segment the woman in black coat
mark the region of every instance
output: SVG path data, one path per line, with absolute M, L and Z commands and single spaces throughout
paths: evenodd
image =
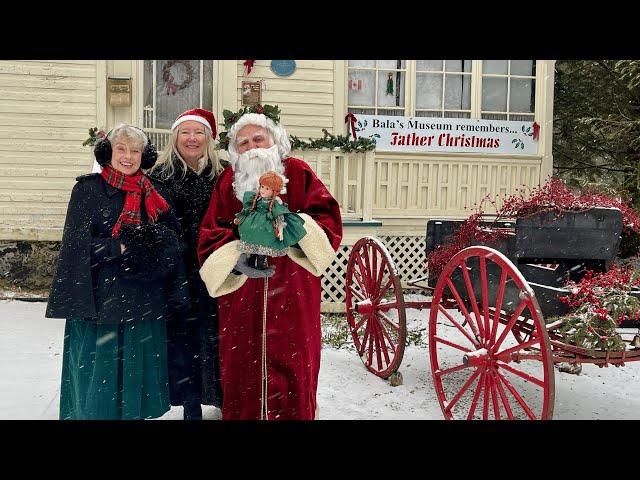
M 167 365 L 166 324 L 168 313 L 187 310 L 189 300 L 185 285 L 185 264 L 181 263 L 183 247 L 182 233 L 167 191 L 159 182 L 151 182 L 142 172 L 141 168 L 150 168 L 158 157 L 144 132 L 130 125 L 120 125 L 96 145 L 95 154 L 104 171 L 78 177 L 70 198 L 59 257 L 45 317 L 66 319 L 64 342 L 60 404 L 60 419 L 138 419 L 159 417 L 170 409 Z
M 200 223 L 208 207 L 214 182 L 222 168 L 212 145 L 216 134 L 216 125 L 213 113 L 203 109 L 193 109 L 185 112 L 178 117 L 172 127 L 172 135 L 158 162 L 149 173 L 150 177 L 159 179 L 167 187 L 176 207 L 176 213 L 181 224 L 187 247 L 186 256 L 188 283 L 191 308 L 184 314 L 174 315 L 168 323 L 169 378 L 172 405 L 184 406 L 184 419 L 202 419 L 201 404 L 221 407 L 222 397 L 219 371 L 217 301 L 210 297 L 200 277 L 197 251 Z

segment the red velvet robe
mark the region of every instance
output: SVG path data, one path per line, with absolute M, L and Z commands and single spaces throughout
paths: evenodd
M 287 256 L 269 258 L 269 265 L 275 265 L 275 274 L 268 279 L 266 330 L 266 419 L 314 419 L 321 347 L 320 311 L 321 295 L 320 277 L 314 275 Z M 223 400 L 222 419 L 260 419 L 263 406 L 263 319 L 264 279 L 247 279 L 239 289 L 219 297 L 220 343 L 220 359 Z M 308 214 L 318 226 L 305 224 L 310 229 L 315 228 L 314 235 L 323 237 L 327 249 L 309 248 L 304 239 L 300 241 L 303 253 L 313 256 L 316 249 L 329 253 L 328 263 L 320 265 L 323 270 L 330 263 L 342 240 L 342 224 L 339 205 L 308 165 L 300 159 L 288 158 L 285 162 L 285 175 L 289 180 L 286 193 L 280 196 L 291 212 Z M 243 208 L 232 189 L 233 170 L 228 166 L 220 175 L 214 188 L 210 204 L 201 225 L 198 251 L 203 279 L 212 293 L 208 279 L 237 278 L 230 270 L 231 262 L 221 269 L 217 263 L 204 274 L 221 247 L 239 238 L 237 228 L 232 224 L 235 214 Z

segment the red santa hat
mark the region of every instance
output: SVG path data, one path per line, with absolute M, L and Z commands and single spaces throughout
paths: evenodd
M 173 131 L 182 123 L 186 121 L 197 121 L 210 129 L 212 137 L 215 138 L 217 131 L 215 118 L 213 113 L 207 110 L 199 108 L 195 108 L 186 111 L 179 115 L 170 129 Z

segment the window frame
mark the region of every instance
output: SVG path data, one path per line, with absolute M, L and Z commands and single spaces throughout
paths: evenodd
M 526 115 L 526 113 L 509 111 L 509 98 L 507 98 L 507 112 L 481 111 L 482 101 L 483 60 L 471 60 L 471 106 L 470 119 L 482 119 L 482 113 L 492 113 L 509 115 L 514 114 Z M 416 104 L 417 96 L 416 92 L 417 82 L 417 60 L 405 60 L 405 117 L 416 117 Z M 541 75 L 543 69 L 542 60 L 535 60 L 535 76 L 511 75 L 501 75 L 505 78 L 531 78 L 535 81 L 534 94 L 535 103 L 531 121 L 539 121 L 542 101 L 541 89 L 543 82 Z M 350 108 L 366 108 L 380 110 L 378 106 L 350 106 L 348 98 L 349 60 L 344 60 L 344 114 L 348 113 Z M 446 109 L 442 103 L 442 112 L 457 111 L 456 109 Z M 508 73 L 512 67 L 509 61 Z M 510 81 L 507 88 L 510 88 Z
M 161 128 L 157 128 L 155 111 L 156 105 L 157 72 L 158 66 L 158 60 L 140 60 L 138 63 L 138 123 L 146 131 L 170 132 L 170 129 Z M 199 60 L 200 83 L 199 88 L 199 105 L 190 108 L 203 108 L 202 105 L 204 94 L 204 83 L 202 80 L 204 76 L 204 62 L 212 62 L 212 89 L 211 93 L 212 103 L 211 110 L 217 118 L 218 102 L 218 90 L 220 81 L 219 76 L 219 60 Z M 152 61 L 152 103 L 151 108 L 147 108 L 144 103 L 145 97 L 144 83 L 145 79 L 145 61 Z M 147 123 L 151 123 L 148 127 Z

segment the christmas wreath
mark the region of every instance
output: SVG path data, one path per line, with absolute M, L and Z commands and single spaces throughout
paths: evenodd
M 165 84 L 167 95 L 173 95 L 177 92 L 188 87 L 193 79 L 193 68 L 189 60 L 168 60 L 164 65 L 162 71 L 162 77 Z M 175 65 L 182 65 L 185 70 L 185 79 L 180 83 L 176 83 L 170 69 Z

